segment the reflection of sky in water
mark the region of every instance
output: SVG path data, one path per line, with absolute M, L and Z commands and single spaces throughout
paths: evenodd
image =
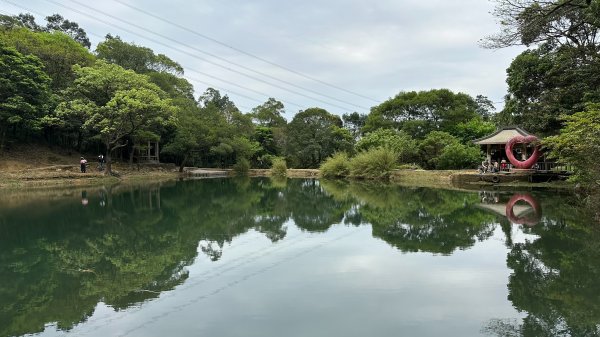
M 251 231 L 238 237 L 224 247 L 225 253 L 219 261 L 213 262 L 201 254 L 189 268 L 190 278 L 174 291 L 163 293 L 159 299 L 117 313 L 99 304 L 96 312 L 87 323 L 75 328 L 71 334 L 79 336 L 162 336 L 176 334 L 184 336 L 389 336 L 393 335 L 420 336 L 478 336 L 483 325 L 492 317 L 521 317 L 506 299 L 508 295 L 506 284 L 510 272 L 505 263 L 507 249 L 504 245 L 504 235 L 498 228 L 491 238 L 467 250 L 460 250 L 449 256 L 426 253 L 400 253 L 382 241 L 372 239 L 370 226 L 352 227 L 337 225 L 325 233 L 313 234 L 300 231 L 290 222 L 287 239 L 272 245 L 261 233 Z M 518 230 L 513 232 L 515 240 L 529 236 Z
M 449 191 L 357 184 L 339 184 L 293 181 L 275 188 L 265 180 L 243 181 L 217 180 L 181 183 L 164 188 L 136 189 L 123 193 L 86 192 L 87 206 L 81 206 L 79 194 L 40 203 L 35 211 L 24 213 L 7 207 L 6 223 L 0 211 L 0 223 L 7 236 L 35 238 L 21 244 L 62 269 L 74 258 L 85 259 L 90 247 L 117 248 L 108 252 L 117 269 L 95 260 L 96 276 L 76 272 L 63 277 L 64 270 L 49 270 L 53 281 L 91 282 L 91 287 L 71 288 L 69 283 L 55 285 L 59 291 L 38 292 L 48 271 L 34 264 L 17 276 L 30 280 L 24 289 L 32 291 L 32 300 L 45 296 L 71 295 L 58 304 L 74 304 L 74 329 L 64 333 L 48 322 L 44 336 L 380 336 L 482 336 L 482 329 L 494 320 L 514 321 L 517 328 L 524 317 L 544 317 L 545 312 L 527 312 L 530 301 L 533 308 L 546 308 L 548 303 L 559 303 L 550 310 L 564 310 L 549 320 L 559 321 L 562 314 L 587 309 L 587 304 L 568 308 L 569 302 L 550 302 L 526 295 L 540 284 L 542 297 L 550 289 L 579 299 L 595 289 L 584 274 L 581 279 L 555 278 L 569 273 L 544 274 L 566 265 L 574 274 L 597 265 L 597 248 L 585 240 L 594 232 L 582 232 L 572 210 L 564 206 L 561 197 L 536 194 L 545 205 L 542 221 L 532 228 L 509 223 L 503 210 L 482 209 L 480 205 L 503 206 L 513 193 L 492 194 Z M 0 257 L 12 263 L 22 258 L 7 246 L 0 248 Z M 36 301 L 17 299 L 29 306 L 23 315 L 35 315 Z M 46 241 L 58 245 L 69 259 L 59 259 Z M 126 288 L 123 294 L 113 296 L 111 281 Z M 130 279 L 144 277 L 144 289 Z M 12 298 L 0 286 L 0 299 Z M 92 314 L 84 322 L 76 321 L 84 313 Z M 563 256 L 576 258 L 563 266 Z M 79 289 L 93 292 L 90 298 L 81 294 Z M 529 266 L 540 266 L 541 273 L 532 272 Z M 15 281 L 5 289 L 19 289 Z M 161 268 L 147 266 L 148 259 Z M 9 225 L 20 222 L 27 229 Z M 101 246 L 113 240 L 119 244 Z M 134 269 L 142 266 L 146 274 Z M 580 288 L 580 280 L 589 282 Z

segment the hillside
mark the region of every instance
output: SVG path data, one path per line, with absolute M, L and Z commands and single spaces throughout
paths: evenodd
M 0 153 L 0 172 L 7 173 L 16 173 L 34 169 L 45 169 L 60 165 L 72 165 L 77 166 L 79 162 L 80 154 L 73 151 L 69 152 L 56 148 L 54 149 L 44 145 L 16 145 L 9 150 Z M 94 158 L 87 158 L 92 162 Z

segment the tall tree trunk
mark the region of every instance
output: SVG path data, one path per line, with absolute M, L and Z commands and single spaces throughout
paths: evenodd
M 188 158 L 188 155 L 186 154 L 183 159 L 180 164 L 179 171 L 181 173 L 183 172 L 185 164 Z
M 129 155 L 129 165 L 130 169 L 133 168 L 133 163 L 135 148 L 133 144 L 132 144 Z
M 107 151 L 106 150 L 106 155 L 105 160 L 106 158 L 106 164 L 105 175 L 112 175 L 112 161 L 111 154 L 112 150 L 109 143 L 106 143 L 106 147 Z

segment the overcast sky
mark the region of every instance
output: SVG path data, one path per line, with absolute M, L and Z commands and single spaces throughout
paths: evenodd
M 93 44 L 92 49 L 108 33 L 121 36 L 124 40 L 152 48 L 156 52 L 165 54 L 182 65 L 197 94 L 202 93 L 209 85 L 229 95 L 244 113 L 272 96 L 285 103 L 288 120 L 300 109 L 318 106 L 337 114 L 355 111 L 367 114 L 370 108 L 402 91 L 444 88 L 467 93 L 473 96 L 480 94 L 487 96 L 494 102 L 501 102 L 506 91 L 505 70 L 521 48 L 511 48 L 495 51 L 480 48 L 477 41 L 499 29 L 491 13 L 494 4 L 486 0 L 344 0 L 287 0 L 200 0 L 194 1 L 118 0 L 0 0 L 0 13 L 7 14 L 30 12 L 41 19 L 56 12 L 81 25 L 87 32 Z M 296 74 L 200 36 L 204 35 L 222 43 L 302 74 Z M 159 20 L 137 9 L 160 17 L 169 22 Z

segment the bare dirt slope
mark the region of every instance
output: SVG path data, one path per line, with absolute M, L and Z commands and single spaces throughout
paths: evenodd
M 26 145 L 16 145 L 9 150 L 0 153 L 0 172 L 8 173 L 21 172 L 33 169 L 52 169 L 57 166 L 68 165 L 78 166 L 81 155 L 75 152 L 69 152 L 55 148 L 50 148 L 46 146 Z M 95 158 L 88 158 L 89 161 L 93 163 Z

